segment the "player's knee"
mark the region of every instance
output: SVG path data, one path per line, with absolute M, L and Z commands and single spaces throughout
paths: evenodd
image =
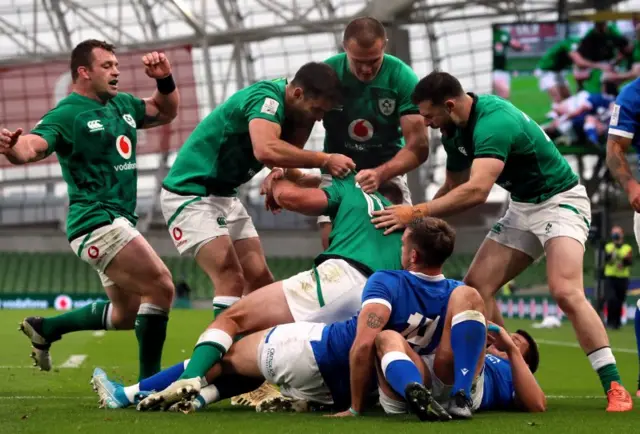
M 560 287 L 555 287 L 551 286 L 550 289 L 551 294 L 556 301 L 560 309 L 565 313 L 570 316 L 573 312 L 576 309 L 583 303 L 588 302 L 582 289 L 568 286 Z
M 485 304 L 482 296 L 475 288 L 468 285 L 463 285 L 456 288 L 451 294 L 450 303 L 454 309 L 469 309 L 477 311 L 483 314 L 485 313 Z
M 172 304 L 175 292 L 175 286 L 173 282 L 171 274 L 165 266 L 163 266 L 158 268 L 148 280 L 143 283 L 144 287 L 143 295 L 152 300 L 153 303 L 164 308 L 170 308 Z
M 248 276 L 245 275 L 247 287 L 248 292 L 252 292 L 256 290 L 265 286 L 269 285 L 274 282 L 274 277 L 266 263 L 260 269 Z
M 404 340 L 402 336 L 395 331 L 391 330 L 383 330 L 376 336 L 375 341 L 376 351 L 379 358 L 381 358 L 388 352 L 394 350 L 398 350 L 404 347 Z

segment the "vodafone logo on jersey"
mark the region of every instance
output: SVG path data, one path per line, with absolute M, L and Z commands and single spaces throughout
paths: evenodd
M 131 158 L 132 152 L 132 144 L 130 139 L 127 136 L 121 135 L 116 138 L 116 148 L 118 152 L 123 158 L 127 160 Z
M 359 142 L 363 142 L 367 141 L 371 139 L 374 133 L 373 127 L 371 123 L 365 119 L 358 119 L 353 121 L 349 124 L 348 131 L 350 138 L 354 140 Z

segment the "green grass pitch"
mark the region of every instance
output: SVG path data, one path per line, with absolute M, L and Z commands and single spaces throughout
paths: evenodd
M 637 431 L 640 423 L 640 400 L 634 399 L 636 407 L 633 412 L 622 414 L 607 414 L 604 410 L 606 404 L 599 381 L 580 349 L 576 348 L 573 330 L 566 324 L 556 330 L 530 330 L 540 342 L 541 364 L 537 378 L 549 397 L 547 413 L 535 414 L 497 412 L 477 414 L 473 420 L 434 424 L 421 423 L 413 416 L 388 417 L 378 411 L 356 419 L 341 420 L 327 419 L 320 413 L 300 414 L 260 414 L 250 409 L 233 407 L 226 402 L 211 406 L 206 411 L 189 415 L 166 413 L 139 413 L 132 408 L 125 410 L 103 410 L 97 408 L 97 399 L 88 382 L 94 366 L 101 366 L 111 375 L 127 383 L 134 382 L 137 370 L 137 348 L 134 334 L 130 332 L 110 332 L 98 337 L 91 332 L 82 332 L 66 336 L 52 347 L 55 369 L 48 373 L 40 372 L 29 366 L 29 343 L 17 329 L 18 322 L 27 314 L 54 315 L 54 311 L 44 312 L 5 311 L 0 314 L 0 341 L 3 346 L 0 357 L 0 433 L 92 433 L 212 433 L 230 434 L 243 433 L 356 433 L 386 432 L 403 433 L 448 432 L 517 433 L 541 432 L 548 433 L 629 433 Z M 188 357 L 199 334 L 209 322 L 212 313 L 205 311 L 177 311 L 172 312 L 164 355 L 164 365 L 168 366 Z M 634 392 L 638 373 L 638 360 L 632 326 L 628 325 L 619 331 L 610 333 L 612 344 L 625 385 Z M 87 355 L 79 368 L 56 368 L 72 355 Z M 524 327 L 530 329 L 531 321 L 515 320 L 508 323 L 509 328 Z

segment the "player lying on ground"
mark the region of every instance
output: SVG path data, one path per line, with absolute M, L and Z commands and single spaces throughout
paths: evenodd
M 503 328 L 491 323 L 487 337 L 491 345 L 482 351 L 479 363 L 475 368 L 475 377 L 469 390 L 456 390 L 455 373 L 462 370 L 464 375 L 469 375 L 468 368 L 462 367 L 457 357 L 465 351 L 466 342 L 450 334 L 461 319 L 460 315 L 448 319 L 440 344 L 434 353 L 421 357 L 403 336 L 392 330 L 382 331 L 376 338 L 376 346 L 380 403 L 387 414 L 407 413 L 406 400 L 402 399 L 403 392 L 410 384 L 418 382 L 427 385 L 433 397 L 447 411 L 452 404 L 459 408 L 467 401 L 466 408 L 473 411 L 500 410 L 514 409 L 531 412 L 541 412 L 546 410 L 546 397 L 533 376 L 539 365 L 539 355 L 536 343 L 530 335 L 521 329 L 510 335 Z M 470 411 L 465 416 L 470 417 Z
M 34 364 L 47 372 L 51 369 L 50 345 L 67 333 L 84 330 L 135 330 L 139 345 L 140 379 L 159 372 L 169 313 L 174 294 L 174 286 L 169 270 L 136 228 L 137 177 L 136 162 L 137 129 L 151 128 L 171 122 L 177 114 L 180 98 L 171 74 L 171 64 L 163 53 L 152 52 L 143 56 L 142 61 L 146 74 L 157 82 L 157 89 L 149 98 L 141 99 L 117 90 L 120 73 L 113 45 L 98 40 L 86 40 L 75 47 L 71 54 L 72 93 L 63 99 L 39 121 L 30 134 L 21 135 L 22 129 L 11 132 L 3 128 L 0 133 L 0 150 L 14 165 L 39 161 L 55 151 L 68 187 L 69 203 L 66 233 L 72 250 L 98 272 L 109 301 L 93 303 L 83 308 L 50 318 L 26 317 L 19 327 L 32 342 Z
M 537 124 L 509 102 L 492 95 L 477 95 L 465 92 L 457 79 L 448 73 L 435 71 L 421 80 L 414 92 L 414 101 L 418 104 L 427 124 L 442 131 L 443 147 L 447 153 L 446 181 L 430 202 L 411 207 L 399 206 L 373 213 L 378 227 L 388 227 L 388 232 L 403 227 L 415 216 L 444 216 L 458 213 L 484 203 L 495 183 L 510 191 L 510 203 L 506 214 L 492 229 L 476 254 L 464 281 L 482 293 L 489 318 L 502 325 L 501 313 L 495 307 L 495 293 L 506 283 L 512 280 L 542 255 L 546 253 L 548 284 L 551 294 L 573 325 L 579 342 L 600 379 L 608 401 L 607 411 L 631 411 L 633 404 L 629 394 L 622 385 L 604 325 L 585 295 L 583 281 L 583 256 L 591 219 L 590 200 L 578 177 L 553 143 Z
M 304 322 L 282 325 L 247 336 L 233 344 L 223 359 L 219 369 L 209 370 L 208 383 L 222 375 L 240 375 L 265 379 L 280 386 L 283 395 L 295 399 L 330 405 L 343 410 L 351 404 L 350 410 L 339 415 L 354 415 L 363 411 L 367 399 L 375 389 L 374 354 L 375 333 L 370 340 L 369 334 L 385 329 L 397 331 L 410 339 L 419 353 L 428 354 L 437 347 L 446 324 L 451 324 L 451 318 L 457 318 L 452 331 L 447 333 L 454 339 L 461 339 L 465 344 L 454 348 L 460 368 L 474 369 L 486 341 L 482 300 L 477 292 L 457 281 L 445 279 L 441 272 L 442 265 L 454 249 L 455 233 L 445 222 L 430 217 L 412 223 L 403 236 L 403 265 L 407 271 L 383 271 L 375 273 L 368 281 L 362 296 L 362 312 L 349 320 L 329 325 Z M 204 392 L 216 386 L 204 387 L 199 378 L 180 381 L 161 393 L 151 395 L 138 404 L 140 411 L 162 407 L 167 408 L 184 399 L 179 407 L 186 411 L 198 408 L 211 397 L 222 398 L 218 392 Z M 431 401 L 429 393 L 421 383 L 409 385 L 403 392 L 421 419 L 434 418 L 446 420 L 450 417 Z M 97 372 L 94 381 L 103 401 L 115 395 L 117 387 L 107 380 L 102 372 Z M 470 390 L 472 377 L 459 373 L 455 383 Z M 262 402 L 263 410 L 283 406 L 284 401 Z M 416 333 L 416 329 L 423 324 L 423 333 Z M 200 394 L 193 404 L 189 401 Z
M 214 314 L 218 314 L 241 298 L 243 294 L 273 283 L 273 276 L 268 268 L 257 232 L 249 215 L 237 195 L 239 187 L 249 181 L 265 166 L 291 168 L 323 168 L 334 176 L 342 177 L 355 168 L 353 161 L 343 155 L 311 151 L 302 149 L 314 124 L 341 101 L 342 95 L 339 81 L 335 72 L 327 64 L 311 62 L 301 66 L 290 83 L 285 79 L 259 81 L 235 93 L 202 120 L 184 144 L 163 183 L 160 205 L 172 239 L 181 255 L 193 255 L 196 261 L 209 277 L 215 288 Z M 287 176 L 296 175 L 298 171 L 288 171 Z
M 361 295 L 368 276 L 379 270 L 401 269 L 401 233 L 388 237 L 370 223 L 372 210 L 402 201 L 402 195 L 396 184 L 385 184 L 374 194 L 365 194 L 355 182 L 355 175 L 351 174 L 344 179 L 333 178 L 331 185 L 323 188 L 304 188 L 286 180 L 276 180 L 272 182 L 272 198 L 278 203 L 270 205 L 310 215 L 330 214 L 334 223 L 329 248 L 315 259 L 312 269 L 267 286 L 251 293 L 220 314 L 201 336 L 187 369 L 181 378 L 190 378 L 202 376 L 221 359 L 236 335 L 259 331 L 275 325 L 303 321 L 312 321 L 330 323 L 347 319 L 356 314 L 360 307 Z M 128 405 L 134 401 L 130 399 L 124 403 Z M 321 181 L 316 175 L 316 185 Z M 386 194 L 389 200 L 380 193 Z
M 637 154 L 640 150 L 640 134 L 636 134 L 640 125 L 640 77 L 624 87 L 616 100 L 610 122 L 608 133 L 606 163 L 611 173 L 628 195 L 628 200 L 634 211 L 634 232 L 638 246 L 640 246 L 640 183 L 634 178 L 627 159 L 629 151 L 633 148 Z M 635 328 L 639 360 L 640 363 L 640 301 L 635 316 Z M 636 396 L 640 397 L 640 372 L 639 374 Z
M 613 105 L 618 92 L 617 86 L 610 82 L 603 82 L 601 92 L 593 93 L 582 91 L 558 104 L 553 104 L 553 120 L 547 124 L 541 126 L 545 132 L 555 139 L 560 134 L 571 143 L 580 142 L 586 140 L 592 144 L 599 150 L 601 150 L 600 139 L 606 132 L 612 111 Z
M 403 190 L 403 204 L 411 204 L 411 195 L 408 187 L 406 174 L 426 161 L 429 153 L 427 130 L 423 123 L 416 105 L 411 102 L 411 93 L 419 80 L 414 71 L 400 59 L 385 53 L 387 36 L 384 24 L 372 17 L 357 17 L 348 23 L 344 31 L 342 45 L 344 52 L 326 59 L 325 63 L 335 70 L 345 91 L 342 106 L 326 114 L 323 124 L 325 130 L 324 151 L 343 154 L 353 159 L 359 171 L 356 179 L 366 193 L 373 193 L 385 182 L 395 183 Z M 329 216 L 318 216 L 323 248 L 328 248 L 331 223 Z M 322 187 L 331 183 L 331 174 L 324 170 Z

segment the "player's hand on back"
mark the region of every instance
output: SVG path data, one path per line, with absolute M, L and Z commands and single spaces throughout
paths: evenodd
M 5 128 L 0 131 L 0 153 L 5 153 L 9 151 L 13 148 L 17 142 L 19 137 L 23 132 L 23 128 L 19 128 L 12 132 Z
M 395 231 L 396 230 L 400 230 L 405 228 L 411 220 L 415 217 L 413 207 L 409 205 L 394 205 L 381 210 L 372 212 L 373 217 L 371 221 L 378 230 L 382 228 L 386 229 L 384 233 L 386 235 Z
M 145 72 L 150 78 L 159 79 L 165 78 L 171 74 L 171 66 L 169 61 L 165 54 L 154 51 L 146 54 L 142 57 L 142 61 L 145 66 Z
M 378 172 L 374 169 L 366 169 L 359 172 L 356 176 L 355 180 L 360 186 L 363 191 L 368 194 L 373 193 L 378 190 L 381 183 L 381 178 Z
M 325 162 L 322 168 L 326 170 L 334 177 L 342 178 L 346 176 L 353 170 L 355 170 L 356 166 L 352 159 L 344 155 L 340 154 L 330 154 L 328 159 Z

